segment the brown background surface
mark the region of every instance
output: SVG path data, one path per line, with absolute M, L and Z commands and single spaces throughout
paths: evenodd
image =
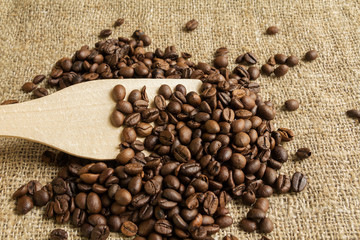
M 84 44 L 91 46 L 98 40 L 97 35 L 103 28 L 109 28 L 118 17 L 126 18 L 125 24 L 114 31 L 113 36 L 130 36 L 135 29 L 142 29 L 152 37 L 153 43 L 149 49 L 164 48 L 168 45 L 176 45 L 178 50 L 193 53 L 193 59 L 210 62 L 217 47 L 228 46 L 232 63 L 238 54 L 251 50 L 257 54 L 262 64 L 271 55 L 277 53 L 300 56 L 310 49 L 318 49 L 320 57 L 312 63 L 301 63 L 282 78 L 259 78 L 262 88 L 262 96 L 275 104 L 278 112 L 274 125 L 293 129 L 297 135 L 294 141 L 285 144 L 292 156 L 298 147 L 310 147 L 313 152 L 311 158 L 300 162 L 291 157 L 280 172 L 290 174 L 297 170 L 308 174 L 309 184 L 305 191 L 296 195 L 290 194 L 271 197 L 270 217 L 274 219 L 275 230 L 267 236 L 271 239 L 360 239 L 360 183 L 359 179 L 360 161 L 360 123 L 345 116 L 345 111 L 352 108 L 360 108 L 360 1 L 309 1 L 303 0 L 285 1 L 201 1 L 173 1 L 163 0 L 141 1 L 122 0 L 96 1 L 87 0 L 67 1 L 0 0 L 0 101 L 8 99 L 29 100 L 30 96 L 19 90 L 23 83 L 32 79 L 36 74 L 47 73 L 59 58 L 70 55 Z M 61 226 L 42 218 L 43 210 L 37 208 L 24 216 L 19 216 L 14 213 L 15 201 L 11 200 L 11 194 L 22 184 L 35 178 L 44 183 L 49 182 L 57 173 L 58 167 L 41 162 L 40 155 L 47 147 L 22 140 L 0 138 L 0 239 L 48 239 L 50 231 L 56 227 L 62 227 L 69 231 L 69 239 L 79 239 L 79 230 L 68 225 Z M 260 239 L 260 234 L 247 234 L 238 229 L 238 222 L 246 214 L 247 208 L 239 204 L 231 204 L 231 211 L 236 220 L 233 226 L 220 232 L 216 240 L 230 232 L 242 239 Z M 282 102 L 290 98 L 301 100 L 301 108 L 295 112 L 281 112 Z M 188 34 L 182 30 L 185 23 L 193 17 L 199 21 L 199 28 Z M 282 31 L 274 37 L 263 34 L 269 25 L 278 25 Z M 120 238 L 119 234 L 111 233 L 111 239 Z

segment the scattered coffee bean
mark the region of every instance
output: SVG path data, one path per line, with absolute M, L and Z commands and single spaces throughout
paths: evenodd
M 286 101 L 285 102 L 285 106 L 288 111 L 294 111 L 298 109 L 299 108 L 299 104 L 298 100 L 294 99 L 290 99 Z
M 125 20 L 124 18 L 120 18 L 116 20 L 114 24 L 114 27 L 116 27 L 120 26 L 124 24 Z
M 38 88 L 33 91 L 34 96 L 38 98 L 43 97 L 48 95 L 48 91 L 44 88 Z
M 305 60 L 307 61 L 311 61 L 315 60 L 318 56 L 318 52 L 315 50 L 312 50 L 308 51 L 305 55 Z
M 7 100 L 3 101 L 0 105 L 6 105 L 18 103 L 18 100 Z
M 100 38 L 104 38 L 108 37 L 112 34 L 112 30 L 110 29 L 105 29 L 101 31 L 99 35 Z
M 250 76 L 251 81 L 252 80 L 256 80 L 260 75 L 260 70 L 256 67 L 249 67 L 248 70 L 247 70 Z
M 68 238 L 68 234 L 65 230 L 61 229 L 54 229 L 50 234 L 50 240 L 67 240 Z
M 360 110 L 354 109 L 350 110 L 349 109 L 346 113 L 348 117 L 355 118 L 359 119 L 360 121 Z
M 273 74 L 274 70 L 274 67 L 269 64 L 264 64 L 261 68 L 262 73 L 264 73 L 266 75 L 270 76 L 272 72 Z
M 276 63 L 279 64 L 285 64 L 286 60 L 287 60 L 287 56 L 283 54 L 276 54 L 274 57 Z
M 293 175 L 291 182 L 291 186 L 293 191 L 295 192 L 299 192 L 303 191 L 307 184 L 307 178 L 304 174 L 297 172 Z
M 311 150 L 308 148 L 299 148 L 296 153 L 296 156 L 300 159 L 305 159 L 311 156 Z
M 26 82 L 22 87 L 22 89 L 23 91 L 29 93 L 27 92 L 31 92 L 36 89 L 36 85 L 32 82 Z
M 239 225 L 240 225 L 241 228 L 245 231 L 250 233 L 255 231 L 257 228 L 257 223 L 255 221 L 244 218 L 244 219 L 241 220 Z
M 268 218 L 265 218 L 261 220 L 259 224 L 259 231 L 263 233 L 270 233 L 273 229 L 273 225 L 272 221 Z
M 17 201 L 17 206 L 16 208 L 19 214 L 25 214 L 30 211 L 33 207 L 33 202 L 32 198 L 26 195 L 19 197 Z
M 38 84 L 42 82 L 46 77 L 45 75 L 38 75 L 34 77 L 32 81 L 34 84 Z
M 288 66 L 286 65 L 280 65 L 279 67 L 275 68 L 274 73 L 276 77 L 280 77 L 285 75 L 288 71 Z
M 253 53 L 249 52 L 245 54 L 243 60 L 248 64 L 252 65 L 257 63 L 257 59 L 255 55 Z
M 186 23 L 186 29 L 187 31 L 191 31 L 195 30 L 198 26 L 198 21 L 194 19 L 190 20 L 190 21 Z
M 286 59 L 286 63 L 289 67 L 293 67 L 297 65 L 298 65 L 299 61 L 299 59 L 295 56 L 292 55 L 290 56 Z
M 278 33 L 279 32 L 279 28 L 276 26 L 270 26 L 266 31 L 267 34 L 270 35 L 274 35 Z

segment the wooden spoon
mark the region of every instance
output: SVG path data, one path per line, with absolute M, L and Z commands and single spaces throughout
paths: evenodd
M 127 96 L 133 89 L 140 89 L 145 86 L 151 105 L 154 97 L 157 95 L 158 88 L 163 84 L 168 84 L 173 90 L 178 83 L 184 84 L 188 92 L 193 91 L 199 91 L 201 84 L 201 80 L 187 79 L 114 79 L 106 80 L 92 81 L 74 85 L 52 94 L 45 97 L 21 103 L 1 106 L 0 109 L 0 136 L 5 136 L 21 138 L 47 145 L 54 148 L 75 156 L 97 160 L 108 160 L 115 159 L 120 150 L 119 149 L 121 128 L 117 128 L 112 125 L 110 120 L 110 116 L 115 107 L 116 103 L 111 95 L 113 87 L 118 84 L 122 84 L 126 89 Z

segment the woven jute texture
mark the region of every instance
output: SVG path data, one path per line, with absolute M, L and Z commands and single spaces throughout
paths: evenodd
M 224 46 L 228 47 L 232 64 L 239 54 L 252 50 L 263 64 L 272 54 L 280 53 L 302 57 L 310 49 L 319 50 L 319 58 L 310 64 L 302 61 L 283 78 L 261 77 L 257 80 L 261 85 L 263 98 L 270 100 L 276 105 L 277 113 L 274 126 L 292 128 L 296 134 L 294 141 L 284 144 L 290 153 L 290 158 L 280 171 L 290 175 L 296 171 L 304 172 L 308 176 L 309 184 L 305 191 L 298 194 L 276 195 L 270 198 L 271 205 L 268 215 L 274 220 L 275 230 L 267 236 L 271 239 L 360 239 L 360 123 L 345 116 L 346 109 L 360 108 L 360 5 L 358 1 L 308 1 L 304 0 L 282 1 L 219 1 L 179 1 L 161 0 L 141 1 L 123 0 L 94 1 L 88 0 L 62 1 L 0 0 L 0 100 L 16 99 L 22 102 L 31 99 L 30 95 L 23 93 L 20 89 L 23 83 L 30 80 L 37 74 L 48 74 L 53 64 L 61 57 L 70 56 L 85 43 L 92 47 L 98 39 L 97 35 L 102 29 L 111 28 L 114 21 L 120 17 L 125 18 L 125 24 L 114 31 L 113 36 L 130 36 L 135 29 L 142 29 L 154 40 L 149 49 L 164 48 L 169 45 L 176 45 L 178 50 L 193 53 L 193 61 L 211 62 L 215 49 Z M 69 239 L 80 239 L 79 229 L 71 227 L 70 224 L 60 225 L 43 218 L 44 209 L 35 208 L 23 217 L 14 213 L 15 201 L 11 199 L 12 193 L 20 186 L 30 180 L 37 179 L 44 184 L 52 180 L 58 170 L 57 166 L 41 162 L 41 154 L 47 147 L 26 141 L 12 138 L 0 138 L 0 239 L 48 239 L 51 231 L 57 226 L 69 231 Z M 258 239 L 262 236 L 258 233 L 248 234 L 240 230 L 238 224 L 249 208 L 233 202 L 229 208 L 235 220 L 233 226 L 223 230 L 214 238 L 219 239 L 229 232 L 243 239 Z M 299 110 L 292 112 L 282 111 L 282 104 L 291 97 L 302 101 Z M 298 147 L 310 147 L 313 153 L 310 158 L 302 161 L 295 160 L 294 153 Z M 183 31 L 184 24 L 193 17 L 199 21 L 199 27 L 191 33 Z M 278 25 L 282 32 L 275 36 L 264 35 L 264 30 L 271 25 Z M 110 239 L 117 239 L 122 236 L 111 232 Z

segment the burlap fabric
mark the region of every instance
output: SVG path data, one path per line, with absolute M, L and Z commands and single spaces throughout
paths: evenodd
M 150 48 L 176 45 L 178 50 L 193 53 L 193 59 L 210 62 L 217 47 L 225 46 L 229 47 L 232 64 L 237 55 L 251 50 L 258 55 L 262 64 L 274 53 L 292 54 L 302 57 L 309 49 L 318 49 L 320 57 L 312 63 L 301 63 L 282 78 L 259 78 L 263 97 L 272 101 L 278 110 L 274 125 L 293 129 L 297 134 L 295 140 L 285 145 L 291 156 L 280 172 L 288 174 L 298 171 L 306 173 L 310 183 L 304 192 L 271 197 L 269 215 L 274 220 L 275 230 L 267 236 L 271 239 L 360 239 L 360 183 L 359 179 L 360 161 L 360 122 L 345 117 L 345 111 L 352 108 L 360 108 L 360 89 L 359 85 L 360 65 L 360 7 L 358 1 L 277 1 L 207 1 L 169 1 L 165 0 L 139 1 L 124 0 L 94 1 L 87 0 L 69 1 L 34 1 L 28 0 L 16 1 L 0 0 L 0 101 L 8 99 L 29 100 L 31 96 L 19 90 L 23 83 L 32 79 L 36 74 L 47 73 L 59 58 L 70 55 L 84 44 L 91 46 L 98 40 L 97 34 L 104 28 L 109 28 L 118 17 L 126 18 L 125 24 L 114 31 L 113 36 L 130 36 L 135 29 L 142 29 L 152 37 L 153 43 Z M 23 217 L 14 213 L 15 201 L 10 197 L 18 187 L 29 180 L 37 179 L 44 183 L 48 182 L 56 175 L 58 167 L 41 162 L 40 155 L 47 147 L 22 140 L 1 138 L 0 153 L 0 239 L 48 239 L 50 231 L 60 226 L 69 232 L 70 239 L 79 239 L 79 230 L 68 225 L 57 225 L 43 218 L 43 209 L 36 208 Z M 219 239 L 227 233 L 232 233 L 242 239 L 260 239 L 260 233 L 248 234 L 238 229 L 238 223 L 249 208 L 233 203 L 230 208 L 235 221 L 232 227 L 221 231 L 215 238 Z M 282 103 L 291 97 L 301 100 L 301 108 L 295 112 L 286 112 L 281 110 Z M 309 160 L 297 161 L 293 156 L 298 147 L 310 147 L 314 153 Z M 183 31 L 184 24 L 193 17 L 199 21 L 199 28 L 189 34 Z M 280 34 L 273 36 L 264 35 L 264 30 L 271 25 L 278 25 L 281 30 Z M 119 234 L 111 233 L 111 239 L 120 238 Z

